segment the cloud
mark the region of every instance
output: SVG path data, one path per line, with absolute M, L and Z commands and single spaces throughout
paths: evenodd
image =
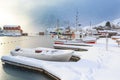
M 36 31 L 40 31 L 42 29 L 43 31 L 43 27 L 47 26 L 53 23 L 56 23 L 53 21 L 55 21 L 53 18 L 54 17 L 56 16 L 53 15 L 53 11 L 51 15 L 50 13 L 49 15 L 45 13 L 48 13 L 49 9 L 51 10 L 52 7 L 54 7 L 58 6 L 58 2 L 60 4 L 61 2 L 61 4 L 65 1 L 63 0 L 58 1 L 54 0 L 51 0 L 50 2 L 47 0 L 49 2 L 47 2 L 44 0 L 18 0 L 15 2 L 13 2 L 17 4 L 16 6 L 15 4 L 10 6 L 14 6 L 14 8 L 12 8 L 13 11 L 16 16 L 18 16 L 22 17 L 22 20 L 19 22 L 24 23 L 25 21 L 26 24 L 22 26 L 25 26 L 26 32 L 28 28 L 31 30 Z M 48 19 L 52 17 L 51 16 L 54 16 L 51 18 L 53 19 L 53 20 Z M 24 22 L 22 22 L 23 20 Z
M 54 5 L 50 3 L 48 2 L 50 1 L 46 2 L 47 4 L 42 7 L 40 6 L 42 5 L 37 5 L 37 7 L 32 10 L 31 17 L 35 19 L 32 21 L 38 24 L 42 24 L 42 23 L 49 26 L 50 23 L 50 25 L 53 24 L 54 26 L 56 18 L 60 19 L 61 22 L 67 21 L 68 20 L 72 22 L 72 25 L 75 21 L 75 17 L 77 9 L 79 12 L 79 21 L 84 25 L 88 25 L 91 20 L 95 23 L 100 22 L 103 20 L 107 20 L 111 19 L 109 20 L 116 18 L 116 15 L 120 13 L 120 11 L 119 7 L 120 7 L 119 3 L 120 1 L 118 0 L 112 0 L 108 2 L 109 1 L 99 0 L 73 0 L 65 1 L 65 0 L 61 3 L 60 3 L 56 1 L 55 0 Z M 48 4 L 49 6 L 46 5 Z
M 59 19 L 60 23 L 60 26 L 67 26 L 67 22 L 69 21 L 71 26 L 73 26 L 75 25 L 75 21 L 76 11 L 80 12 L 79 13 L 79 21 L 84 27 L 84 25 L 88 25 L 91 20 L 93 25 L 94 24 L 95 24 L 105 20 L 111 20 L 120 17 L 120 8 L 119 10 L 120 4 L 119 6 L 120 0 L 109 0 L 111 1 L 105 0 L 0 0 L 0 20 L 2 24 L 0 25 L 7 24 L 19 24 L 23 27 L 25 31 L 28 31 L 28 27 L 30 31 L 38 31 L 46 27 L 54 27 L 56 24 L 57 19 Z

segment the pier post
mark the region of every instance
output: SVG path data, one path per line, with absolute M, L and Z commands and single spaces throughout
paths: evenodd
M 108 32 L 106 32 L 106 51 L 108 51 Z

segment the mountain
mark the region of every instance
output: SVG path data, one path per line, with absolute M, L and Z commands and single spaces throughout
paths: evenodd
M 105 26 L 105 25 L 107 21 L 104 21 L 100 23 L 95 25 L 90 26 L 86 26 L 83 28 L 84 30 L 88 29 L 92 29 L 92 28 L 101 26 Z
M 111 26 L 114 28 L 120 28 L 120 18 L 110 21 Z M 89 29 L 95 27 L 101 27 L 99 26 L 105 27 L 107 21 L 104 21 L 100 23 L 95 25 L 90 26 L 86 26 L 82 29 Z
M 120 18 L 113 20 L 112 23 L 117 26 L 120 26 Z
M 105 25 L 107 21 L 104 21 L 96 25 L 93 26 L 95 27 L 101 26 L 105 26 Z

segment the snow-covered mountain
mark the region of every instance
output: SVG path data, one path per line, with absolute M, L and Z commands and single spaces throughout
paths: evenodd
M 105 25 L 107 21 L 104 21 L 95 25 L 90 26 L 86 26 L 83 28 L 84 30 L 88 29 L 92 29 L 92 28 L 101 26 L 105 26 Z
M 105 25 L 107 21 L 104 21 L 96 25 L 93 26 L 95 27 L 101 26 L 105 26 Z
M 111 22 L 115 25 L 120 26 L 120 18 L 116 19 Z
M 120 18 L 110 21 L 112 27 L 113 26 L 116 28 L 120 28 Z M 104 27 L 107 21 L 104 21 L 95 25 L 90 26 L 86 26 L 82 29 L 90 29 L 92 26 L 92 28 L 95 27 L 103 26 Z M 109 20 L 108 19 L 108 21 L 109 21 Z

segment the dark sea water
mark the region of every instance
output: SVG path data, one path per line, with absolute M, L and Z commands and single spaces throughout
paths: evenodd
M 20 37 L 0 37 L 0 58 L 4 55 L 8 55 L 10 54 L 8 53 L 16 47 L 29 48 L 44 47 L 52 47 L 53 39 L 48 35 L 44 35 L 46 36 L 30 36 L 22 37 L 24 36 Z M 42 73 L 41 73 L 37 71 L 27 69 L 23 68 L 10 65 L 5 64 L 3 65 L 0 59 L 0 80 L 52 80 L 52 79 Z

